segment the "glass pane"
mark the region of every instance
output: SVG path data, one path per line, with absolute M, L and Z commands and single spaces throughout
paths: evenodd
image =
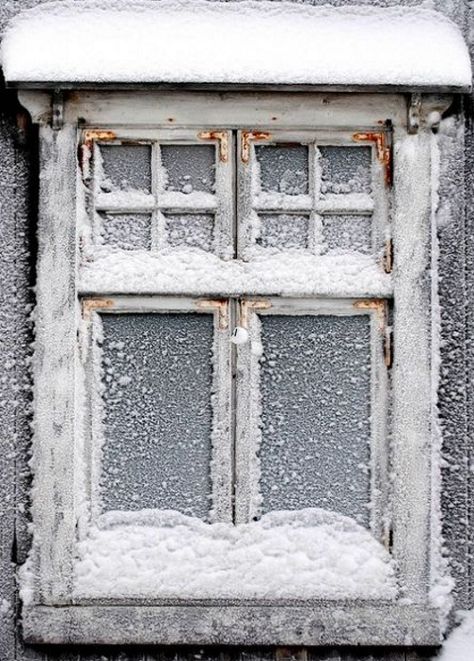
M 173 509 L 205 520 L 210 508 L 211 411 L 213 315 L 171 313 L 167 314 L 103 314 L 103 365 L 104 439 L 101 481 L 102 502 L 104 510 L 136 510 L 144 508 Z
M 260 171 L 260 182 L 261 190 L 265 192 L 276 192 L 289 195 L 307 194 L 309 177 L 308 154 L 308 147 L 303 145 L 287 145 L 281 144 L 276 146 L 256 146 L 255 149 Z
M 264 513 L 274 510 L 292 510 L 315 507 L 331 510 L 349 516 L 366 525 L 369 519 L 370 397 L 370 328 L 368 315 L 340 316 L 318 315 L 292 316 L 270 315 L 261 317 L 263 352 L 261 364 L 262 424 L 262 440 L 260 449 L 261 475 L 260 483 Z
M 274 215 L 264 215 L 260 216 L 260 236 L 256 243 L 265 248 L 277 248 L 281 250 L 288 249 L 304 249 L 308 247 L 309 222 L 309 217 L 305 216 L 289 214 L 276 214 Z
M 101 219 L 101 236 L 103 243 L 118 249 L 127 250 L 145 249 L 148 250 L 151 248 L 151 214 L 119 214 L 101 213 L 99 215 Z
M 200 248 L 206 251 L 211 251 L 213 246 L 214 215 L 210 214 L 186 214 L 182 215 L 167 215 L 166 228 L 168 244 L 174 247 L 195 247 Z
M 357 251 L 369 254 L 372 250 L 372 216 L 340 215 L 329 215 L 323 217 L 323 237 L 326 250 L 334 250 L 336 249 Z
M 321 154 L 320 163 L 322 172 L 321 193 L 337 194 L 360 193 L 371 193 L 371 147 L 318 147 Z
M 166 190 L 180 192 L 188 194 L 194 191 L 214 192 L 215 184 L 215 167 L 216 149 L 214 145 L 161 145 L 161 156 L 162 164 L 166 172 Z
M 100 183 L 100 189 L 104 192 L 109 192 L 129 190 L 137 190 L 147 193 L 151 193 L 151 145 L 100 145 L 100 154 L 102 159 L 103 177 Z

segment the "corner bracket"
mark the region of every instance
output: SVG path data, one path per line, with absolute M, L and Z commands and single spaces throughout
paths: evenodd
M 409 134 L 414 134 L 418 133 L 421 123 L 421 119 L 422 97 L 420 93 L 412 93 L 409 99 L 408 110 L 407 125 L 407 129 Z

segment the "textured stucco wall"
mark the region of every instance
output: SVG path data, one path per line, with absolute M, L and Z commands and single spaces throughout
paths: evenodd
M 35 131 L 28 127 L 13 93 L 0 92 L 0 366 L 0 571 L 0 661 L 39 659 L 46 661 L 132 661 L 185 659 L 202 661 L 232 658 L 251 661 L 274 658 L 270 650 L 98 650 L 33 649 L 22 646 L 15 579 L 15 563 L 24 561 L 29 542 L 28 532 L 29 450 L 29 405 L 30 397 L 28 367 L 34 276 L 37 151 Z M 444 479 L 443 520 L 446 544 L 456 585 L 457 608 L 472 606 L 470 550 L 472 546 L 467 515 L 472 502 L 470 479 L 474 476 L 470 470 L 474 417 L 473 379 L 474 371 L 474 345 L 472 341 L 474 325 L 474 134 L 470 99 L 464 99 L 465 120 L 461 103 L 453 119 L 444 126 L 440 139 L 442 154 L 442 171 L 438 219 L 440 247 L 440 293 L 442 308 L 443 359 L 439 403 L 443 432 Z M 413 6 L 423 4 L 435 7 L 458 22 L 469 41 L 474 33 L 474 2 L 458 0 L 441 0 L 425 3 L 414 0 L 371 0 L 370 6 Z M 420 658 L 416 652 L 377 650 L 366 651 L 312 650 L 311 659 L 399 661 Z M 40 4 L 40 0 L 3 0 L 0 6 L 0 31 L 13 15 L 25 8 Z M 352 0 L 311 0 L 306 4 L 356 5 Z

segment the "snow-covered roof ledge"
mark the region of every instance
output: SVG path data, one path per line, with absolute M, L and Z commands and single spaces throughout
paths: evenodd
M 471 68 L 467 47 L 457 26 L 441 14 L 424 8 L 318 7 L 292 3 L 246 0 L 222 3 L 205 0 L 170 0 L 135 2 L 111 0 L 105 3 L 89 2 L 52 2 L 21 13 L 7 27 L 2 46 L 2 62 L 6 81 L 11 86 L 40 87 L 76 87 L 81 85 L 186 83 L 190 84 L 291 85 L 358 89 L 379 88 L 418 90 L 467 91 L 471 84 Z

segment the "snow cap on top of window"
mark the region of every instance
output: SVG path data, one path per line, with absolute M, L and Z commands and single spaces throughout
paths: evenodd
M 5 33 L 2 50 L 2 60 L 6 80 L 11 83 L 196 83 L 284 84 L 356 86 L 390 86 L 431 89 L 450 88 L 467 90 L 471 83 L 471 68 L 467 47 L 457 26 L 441 14 L 425 8 L 377 8 L 372 6 L 318 7 L 297 3 L 244 0 L 223 3 L 204 0 L 189 0 L 80 2 L 51 2 L 23 12 L 13 19 Z

